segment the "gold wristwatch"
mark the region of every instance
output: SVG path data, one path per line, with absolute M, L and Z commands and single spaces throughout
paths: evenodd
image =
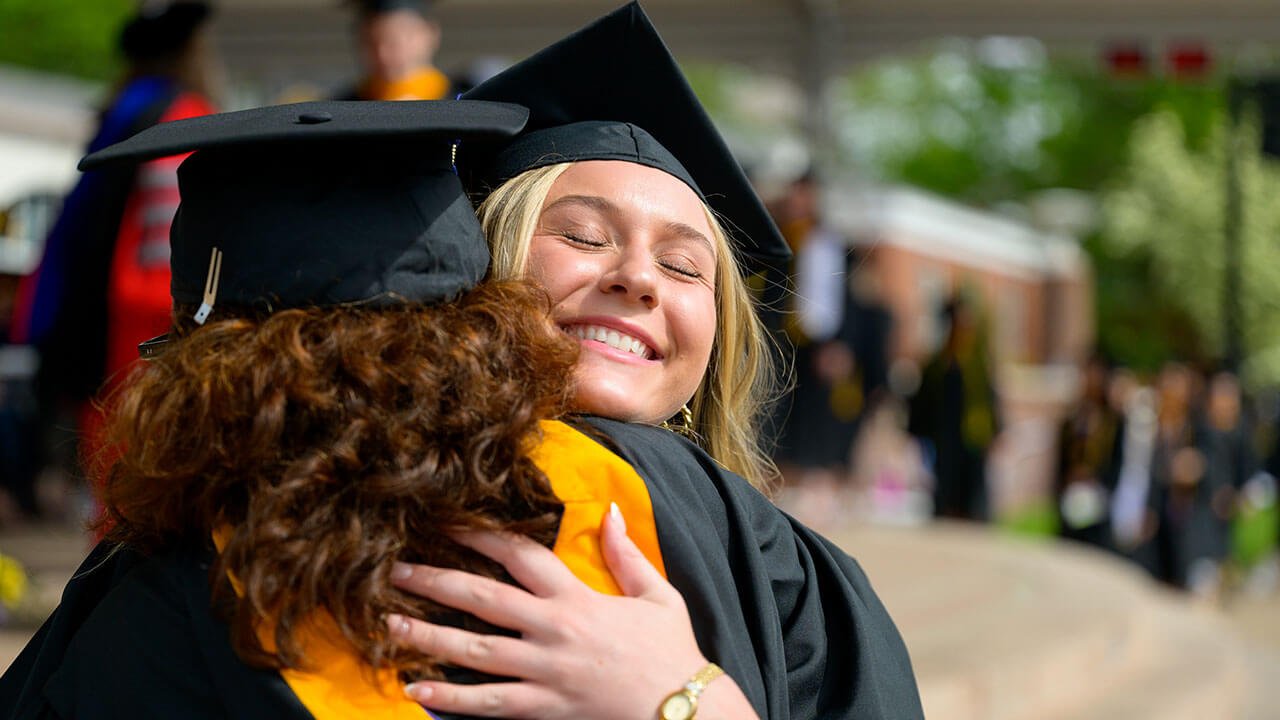
M 660 720 L 691 720 L 695 717 L 699 697 L 708 684 L 714 679 L 725 672 L 714 663 L 708 663 L 705 667 L 691 677 L 687 683 L 680 689 L 666 697 L 660 706 L 659 715 Z

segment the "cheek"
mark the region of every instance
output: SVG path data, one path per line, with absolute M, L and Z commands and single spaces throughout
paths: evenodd
M 429 34 L 423 30 L 418 30 L 411 34 L 405 41 L 406 53 L 416 60 L 430 53 L 431 49 L 431 39 Z
M 525 276 L 540 286 L 548 293 L 553 305 L 558 305 L 576 291 L 593 285 L 600 274 L 600 268 L 589 257 L 557 242 L 540 242 L 536 237 L 530 247 L 529 257 L 525 269 Z
M 547 272 L 548 264 L 543 255 L 535 250 L 531 250 L 529 256 L 523 269 L 523 274 L 525 278 L 545 286 L 547 277 Z
M 673 307 L 672 326 L 681 347 L 691 359 L 702 364 L 704 368 L 710 356 L 715 340 L 717 324 L 717 314 L 714 293 L 704 292 L 688 298 L 677 307 Z

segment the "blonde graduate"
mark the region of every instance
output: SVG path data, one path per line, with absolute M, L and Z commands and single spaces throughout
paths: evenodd
M 778 471 L 759 443 L 765 404 L 774 397 L 777 383 L 773 360 L 776 355 L 769 336 L 756 312 L 755 302 L 736 263 L 726 233 L 713 211 L 703 203 L 703 208 L 716 250 L 715 285 L 716 325 L 711 359 L 689 404 L 691 438 L 725 468 L 740 475 L 766 493 Z M 530 248 L 547 197 L 556 182 L 574 163 L 560 163 L 524 172 L 493 191 L 481 205 L 478 213 L 493 255 L 492 274 L 495 279 L 524 278 L 529 262 Z M 678 426 L 685 422 L 677 417 L 671 424 Z

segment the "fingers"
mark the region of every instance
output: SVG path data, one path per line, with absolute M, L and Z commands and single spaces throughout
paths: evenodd
M 553 707 L 556 698 L 549 689 L 528 683 L 491 683 L 475 685 L 457 685 L 443 682 L 426 681 L 408 685 L 405 690 L 409 697 L 432 710 L 481 717 L 497 717 L 518 720 L 543 716 Z
M 536 678 L 539 670 L 546 664 L 539 661 L 536 648 L 518 639 L 497 635 L 475 633 L 457 628 L 433 624 L 392 614 L 387 620 L 392 638 L 402 645 L 409 647 L 445 662 L 490 674 L 509 677 Z
M 450 534 L 454 540 L 500 563 L 518 583 L 539 597 L 546 597 L 581 584 L 564 563 L 550 550 L 525 536 L 509 533 L 477 531 L 458 531 Z
M 626 534 L 625 522 L 616 504 L 611 504 L 611 510 L 604 518 L 602 530 L 601 545 L 606 564 L 623 591 L 628 597 L 641 597 L 665 604 L 683 603 L 678 593 L 655 568 Z
M 405 563 L 396 563 L 391 574 L 393 584 L 403 590 L 477 617 L 495 625 L 528 634 L 539 634 L 551 628 L 538 598 L 522 589 L 499 581 L 466 572 Z

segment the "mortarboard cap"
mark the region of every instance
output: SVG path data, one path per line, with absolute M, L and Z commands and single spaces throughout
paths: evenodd
M 367 18 L 381 14 L 405 10 L 410 10 L 425 18 L 431 18 L 434 4 L 431 0 L 350 0 L 349 4 L 356 8 L 361 18 Z
M 196 30 L 201 26 L 211 13 L 211 7 L 207 2 L 186 1 L 173 2 L 144 2 L 137 14 L 130 19 L 122 29 L 119 41 L 120 48 L 126 57 L 136 61 L 160 58 L 173 54 L 185 47 Z
M 588 160 L 627 160 L 666 171 L 683 181 L 702 197 L 725 223 L 741 256 L 768 263 L 790 257 L 788 246 L 644 11 L 634 1 L 464 93 L 463 98 L 512 102 L 530 107 L 530 119 L 522 135 L 495 153 L 461 144 L 458 152 L 475 174 L 466 178 L 473 190 L 488 191 L 526 170 L 562 162 Z
M 171 227 L 171 295 L 178 304 L 210 304 L 207 285 L 216 279 L 216 304 L 269 309 L 360 303 L 379 306 L 400 302 L 428 302 L 449 299 L 476 285 L 487 271 L 488 251 L 473 210 L 451 165 L 451 147 L 457 138 L 476 145 L 510 138 L 523 126 L 528 111 L 512 104 L 467 101 L 406 101 L 398 102 L 312 102 L 217 114 L 159 124 L 82 159 L 82 171 L 109 164 L 140 161 L 194 151 L 178 168 L 180 204 Z

